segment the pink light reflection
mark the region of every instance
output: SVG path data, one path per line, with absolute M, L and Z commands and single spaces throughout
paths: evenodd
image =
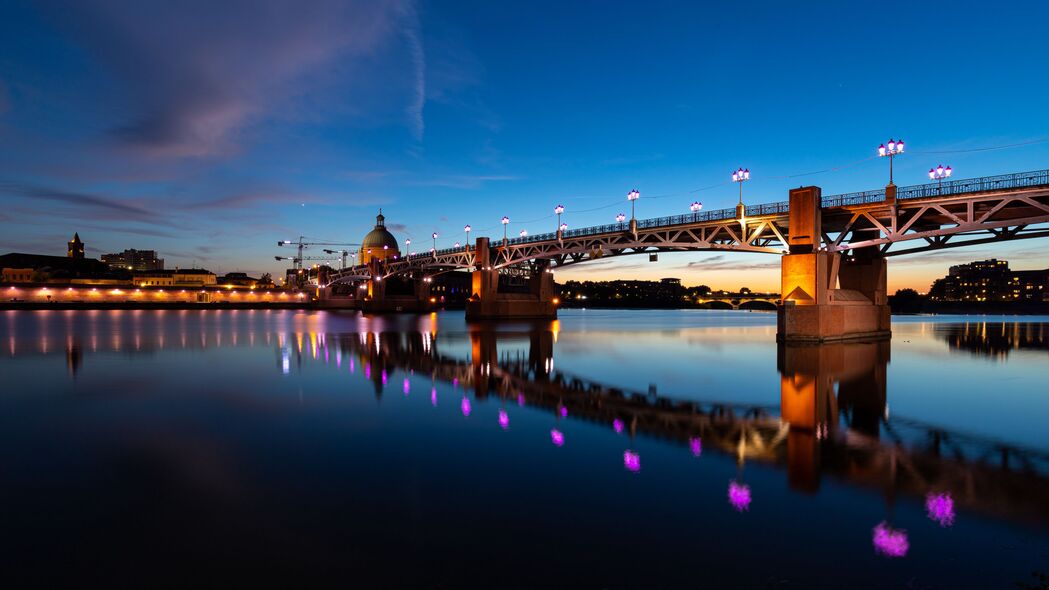
M 624 467 L 628 470 L 635 473 L 640 471 L 641 467 L 639 454 L 629 450 L 624 451 L 623 459 Z
M 872 541 L 876 552 L 887 557 L 902 557 L 906 555 L 909 549 L 909 544 L 906 531 L 892 529 L 886 522 L 882 522 L 874 528 Z
M 936 494 L 930 493 L 926 497 L 926 507 L 929 518 L 937 523 L 942 527 L 948 527 L 954 525 L 955 516 L 954 501 L 949 493 Z
M 738 511 L 741 512 L 748 510 L 752 500 L 751 492 L 749 486 L 739 483 L 735 481 L 731 481 L 728 490 L 728 496 L 730 504 Z
M 351 357 L 349 360 L 349 370 L 351 374 L 355 373 L 355 363 L 353 358 Z
M 470 402 L 468 398 L 464 397 L 461 402 L 461 410 L 464 417 L 468 417 L 472 411 L 472 407 Z
M 437 393 L 435 388 L 432 388 L 430 398 L 431 403 L 435 408 L 437 405 Z
M 567 409 L 565 406 L 561 406 L 559 410 L 559 415 L 563 418 L 567 417 L 568 413 Z
M 507 412 L 504 410 L 499 410 L 498 417 L 498 422 L 502 429 L 507 429 L 509 425 L 509 418 Z
M 694 457 L 699 457 L 702 453 L 702 443 L 701 438 L 697 437 L 689 438 L 689 446 L 690 450 Z
M 552 429 L 550 432 L 551 438 L 552 443 L 556 446 L 560 447 L 564 445 L 564 434 L 560 431 L 556 429 Z
M 403 381 L 403 392 L 405 396 L 409 395 L 410 391 L 410 382 L 409 380 L 406 376 Z
M 388 376 L 387 372 L 384 368 L 381 373 L 381 381 L 383 386 L 386 386 L 388 381 Z
M 623 432 L 625 426 L 623 421 L 617 418 L 613 420 L 613 427 L 614 431 L 618 434 Z
M 518 405 L 519 406 L 523 407 L 525 404 L 525 398 L 523 394 L 519 393 L 517 397 L 517 401 Z

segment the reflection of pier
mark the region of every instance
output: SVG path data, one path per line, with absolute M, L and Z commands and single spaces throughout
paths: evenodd
M 886 418 L 886 367 L 889 360 L 889 344 L 884 342 L 780 348 L 781 400 L 780 408 L 733 403 L 671 400 L 651 393 L 629 391 L 554 370 L 554 335 L 548 324 L 524 331 L 471 330 L 469 360 L 441 355 L 430 333 L 355 334 L 329 339 L 328 344 L 353 353 L 369 368 L 378 393 L 386 374 L 395 370 L 412 371 L 473 390 L 478 398 L 496 396 L 557 413 L 566 410 L 568 416 L 614 427 L 621 425 L 632 434 L 651 436 L 686 444 L 699 437 L 703 447 L 734 455 L 739 461 L 754 460 L 785 466 L 793 489 L 815 491 L 824 475 L 895 495 L 949 494 L 963 507 L 1019 520 L 1049 523 L 1049 453 L 1015 447 L 993 440 L 950 431 L 898 417 Z M 499 354 L 498 344 L 527 338 L 527 352 Z

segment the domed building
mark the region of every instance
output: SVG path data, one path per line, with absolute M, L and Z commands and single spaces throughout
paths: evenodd
M 400 257 L 398 241 L 385 227 L 385 219 L 380 210 L 376 218 L 376 226 L 362 239 L 360 251 L 360 263 L 366 264 L 373 260 L 391 259 Z

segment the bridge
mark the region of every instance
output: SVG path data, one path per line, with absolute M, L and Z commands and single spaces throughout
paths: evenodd
M 473 245 L 355 266 L 333 274 L 322 292 L 342 283 L 360 284 L 366 309 L 382 310 L 386 300 L 382 280 L 400 276 L 415 282 L 415 302 L 425 309 L 433 276 L 456 269 L 473 272 L 472 296 L 466 307 L 469 319 L 555 318 L 558 303 L 551 274 L 553 269 L 616 256 L 687 251 L 730 251 L 763 253 L 781 256 L 778 340 L 789 342 L 824 342 L 886 338 L 890 336 L 886 286 L 887 258 L 949 248 L 1049 236 L 1049 169 L 1020 173 L 900 187 L 891 184 L 883 189 L 823 197 L 819 187 L 811 186 L 791 190 L 787 201 L 666 217 L 625 222 L 496 241 L 480 236 Z M 528 279 L 529 293 L 503 293 L 499 287 L 501 275 L 518 275 Z

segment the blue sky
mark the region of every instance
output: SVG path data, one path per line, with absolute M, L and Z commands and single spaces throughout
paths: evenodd
M 215 271 L 281 272 L 274 241 L 303 235 L 334 241 L 360 241 L 381 206 L 394 233 L 424 245 L 437 230 L 441 248 L 463 239 L 462 225 L 472 223 L 474 235 L 501 235 L 500 217 L 509 215 L 511 232 L 554 230 L 553 206 L 564 203 L 570 227 L 605 223 L 628 206 L 624 194 L 637 187 L 639 218 L 683 213 L 694 199 L 709 209 L 731 206 L 737 197 L 728 174 L 740 165 L 753 171 L 744 196 L 748 202 L 785 201 L 789 187 L 816 183 L 827 194 L 875 188 L 887 183 L 887 163 L 872 157 L 879 142 L 903 136 L 910 152 L 897 161 L 897 185 L 922 182 L 928 169 L 942 161 L 962 177 L 1049 168 L 1049 119 L 1043 24 L 1049 20 L 1048 3 L 926 3 L 480 2 L 201 0 L 180 2 L 96 0 L 27 2 L 8 0 L 0 12 L 0 250 L 57 253 L 77 230 L 93 255 L 130 247 L 160 250 L 170 266 L 199 264 Z M 778 261 L 759 255 L 693 253 L 661 256 L 659 264 L 637 256 L 579 266 L 557 278 L 681 278 L 688 284 L 776 290 Z M 953 263 L 997 255 L 1019 268 L 1048 267 L 1044 239 L 893 259 L 889 287 L 924 287 Z M 1027 142 L 1019 148 L 972 151 Z

